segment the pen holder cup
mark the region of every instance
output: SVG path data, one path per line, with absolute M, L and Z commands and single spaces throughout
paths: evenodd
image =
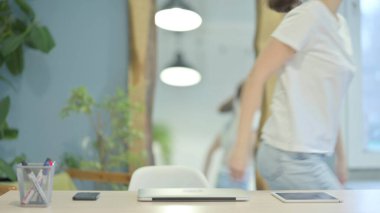
M 55 165 L 47 166 L 41 163 L 31 163 L 27 165 L 17 165 L 17 176 L 19 188 L 20 200 L 20 206 L 39 206 L 44 207 L 49 206 L 51 202 L 52 194 L 53 178 L 55 170 Z

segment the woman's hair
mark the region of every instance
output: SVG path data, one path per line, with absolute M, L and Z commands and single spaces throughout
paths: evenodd
M 302 3 L 302 1 L 300 0 L 268 0 L 268 4 L 269 8 L 278 12 L 282 12 L 283 13 L 288 12 Z
M 237 100 L 240 100 L 244 84 L 244 81 L 240 83 L 238 87 L 236 92 L 235 97 Z
M 230 112 L 233 110 L 234 110 L 234 103 L 235 101 L 239 101 L 241 96 L 242 90 L 244 85 L 244 81 L 239 84 L 239 85 L 234 96 L 230 98 L 219 107 L 219 112 L 223 113 Z

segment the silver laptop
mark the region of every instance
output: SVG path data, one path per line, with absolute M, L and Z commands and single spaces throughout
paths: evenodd
M 138 201 L 245 201 L 249 200 L 250 195 L 248 191 L 246 191 L 239 189 L 232 189 L 210 188 L 151 188 L 147 189 L 142 189 L 138 190 Z

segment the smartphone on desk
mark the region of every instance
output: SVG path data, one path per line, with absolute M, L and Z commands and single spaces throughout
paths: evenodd
M 72 199 L 78 201 L 82 200 L 85 201 L 93 201 L 98 199 L 100 193 L 98 192 L 79 192 L 75 194 Z

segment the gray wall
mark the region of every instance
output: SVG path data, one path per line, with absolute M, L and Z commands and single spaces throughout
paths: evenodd
M 66 151 L 80 154 L 83 150 L 81 142 L 84 136 L 92 136 L 92 132 L 85 117 L 80 115 L 62 120 L 59 115 L 60 111 L 73 88 L 83 85 L 87 87 L 89 91 L 97 100 L 113 92 L 116 87 L 125 87 L 127 79 L 128 51 L 128 33 L 127 0 L 114 0 L 110 1 L 102 0 L 33 0 L 29 1 L 36 12 L 40 24 L 47 25 L 56 41 L 56 47 L 47 55 L 28 49 L 25 58 L 26 62 L 24 73 L 18 77 L 13 77 L 6 75 L 15 85 L 17 89 L 14 91 L 3 85 L 0 85 L 0 97 L 11 94 L 12 107 L 8 120 L 11 126 L 18 128 L 20 132 L 19 137 L 16 141 L 0 142 L 0 157 L 10 159 L 21 153 L 25 153 L 31 162 L 41 162 L 48 156 L 56 160 Z M 0 70 L 3 76 L 5 70 Z M 89 152 L 84 152 L 86 156 Z

